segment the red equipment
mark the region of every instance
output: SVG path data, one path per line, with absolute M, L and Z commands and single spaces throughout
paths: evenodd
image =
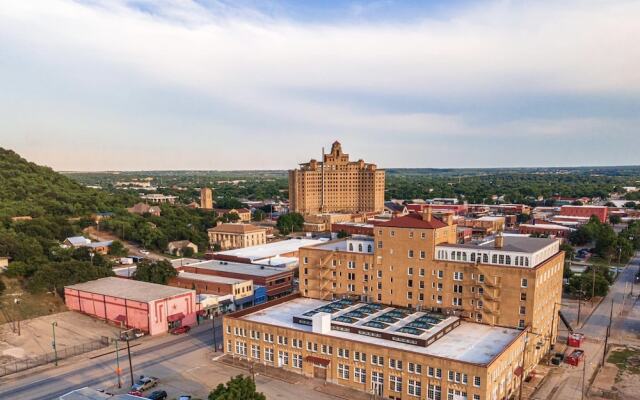
M 580 333 L 573 333 L 568 336 L 567 343 L 568 346 L 579 348 L 581 345 L 584 339 L 584 334 Z
M 580 362 L 584 357 L 584 352 L 583 350 L 575 349 L 569 356 L 565 358 L 565 362 L 569 364 L 574 366 L 578 366 Z

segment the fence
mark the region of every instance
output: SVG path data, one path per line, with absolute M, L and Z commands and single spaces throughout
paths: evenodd
M 36 356 L 11 362 L 0 365 L 0 377 L 15 373 L 46 364 L 53 363 L 56 359 L 56 355 L 54 352 L 50 352 Z M 57 352 L 57 360 L 61 360 L 67 358 L 86 353 L 103 348 L 108 347 L 110 343 L 109 337 L 102 337 L 101 339 L 76 345 L 64 347 L 60 347 Z

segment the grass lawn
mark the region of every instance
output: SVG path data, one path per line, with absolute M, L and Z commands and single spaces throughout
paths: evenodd
M 613 363 L 618 367 L 621 372 L 625 371 L 632 374 L 640 374 L 640 349 L 635 348 L 625 347 L 626 348 L 621 348 L 611 351 L 607 360 L 609 363 Z

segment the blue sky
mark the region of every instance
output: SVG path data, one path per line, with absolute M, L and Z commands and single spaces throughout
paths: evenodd
M 367 1 L 63 0 L 0 2 L 0 145 L 59 170 L 196 169 L 285 169 L 316 156 L 336 138 L 353 157 L 379 163 L 381 167 L 476 167 L 640 164 L 640 45 L 639 2 L 626 0 L 538 1 Z

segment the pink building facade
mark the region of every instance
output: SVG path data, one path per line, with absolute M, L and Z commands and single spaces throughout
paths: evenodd
M 192 290 L 117 278 L 103 278 L 97 280 L 65 287 L 65 302 L 68 308 L 127 328 L 137 328 L 151 335 L 155 335 L 167 332 L 171 328 L 184 325 L 194 325 L 196 321 L 196 293 Z

